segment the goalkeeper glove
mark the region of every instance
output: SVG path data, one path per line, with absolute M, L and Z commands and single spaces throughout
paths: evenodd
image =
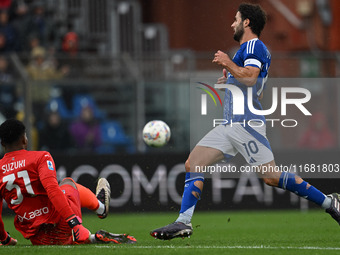
M 72 233 L 73 241 L 77 243 L 84 243 L 89 242 L 90 232 L 89 230 L 84 227 L 81 223 L 82 223 L 82 221 L 80 217 L 73 215 L 75 216 L 71 216 L 69 220 L 67 221 L 68 225 L 72 228 Z
M 11 237 L 7 231 L 7 236 L 5 240 L 1 241 L 1 245 L 5 246 L 6 245 L 15 245 L 17 244 L 17 240 Z

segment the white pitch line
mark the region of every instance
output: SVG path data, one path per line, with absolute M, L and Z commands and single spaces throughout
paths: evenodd
M 340 247 L 317 247 L 309 246 L 297 247 L 287 246 L 289 247 L 279 246 L 131 246 L 110 246 L 104 245 L 106 246 L 96 246 L 96 248 L 126 248 L 131 249 L 129 248 L 136 249 L 288 249 L 295 250 L 293 249 L 300 250 L 340 250 Z
M 279 250 L 279 249 L 302 250 L 340 250 L 340 247 L 325 247 L 305 246 L 301 247 L 285 246 L 233 246 L 175 246 L 171 245 L 161 246 L 143 246 L 125 245 L 121 245 L 123 246 L 112 244 L 114 245 L 94 245 L 96 248 L 113 249 L 169 249 L 258 249 L 269 250 L 274 249 Z M 58 246 L 58 248 L 89 248 L 93 245 L 86 245 L 79 246 L 75 245 L 68 245 L 66 246 Z M 51 247 L 56 247 L 54 246 L 39 246 L 39 250 L 40 249 Z M 31 246 L 25 246 L 28 247 L 33 247 Z

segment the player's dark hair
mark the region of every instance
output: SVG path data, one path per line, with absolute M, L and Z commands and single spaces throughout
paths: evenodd
M 267 17 L 265 16 L 267 16 L 265 12 L 260 5 L 247 3 L 241 3 L 238 9 L 239 13 L 240 12 L 242 20 L 243 22 L 245 19 L 249 19 L 249 22 L 250 20 L 249 26 L 254 34 L 255 34 L 259 37 L 266 23 Z
M 21 136 L 25 134 L 26 130 L 25 126 L 21 121 L 14 119 L 8 119 L 0 125 L 0 137 L 1 143 L 5 145 L 9 145 L 14 143 L 18 141 L 21 137 Z

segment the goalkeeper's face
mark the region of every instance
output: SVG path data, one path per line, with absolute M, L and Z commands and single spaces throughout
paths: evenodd
M 233 24 L 231 26 L 234 30 L 234 35 L 233 37 L 235 41 L 240 42 L 240 41 L 242 38 L 244 33 L 244 29 L 242 20 L 240 12 L 237 12 L 237 13 L 234 20 Z

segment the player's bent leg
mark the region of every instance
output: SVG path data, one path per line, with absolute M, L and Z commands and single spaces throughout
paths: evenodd
M 190 224 L 193 213 L 198 200 L 199 200 L 203 189 L 204 175 L 202 172 L 203 167 L 211 165 L 223 159 L 224 157 L 223 153 L 219 150 L 214 148 L 202 146 L 196 146 L 190 154 L 185 166 L 186 170 L 185 185 L 182 200 L 180 214 L 176 222 L 180 222 L 186 224 Z
M 74 180 L 71 178 L 67 177 L 65 178 L 61 181 L 59 186 L 65 185 L 69 185 L 76 189 L 77 189 L 76 184 Z
M 109 210 L 110 195 L 111 193 L 110 186 L 108 182 L 105 178 L 99 178 L 96 189 L 96 195 L 91 190 L 80 184 L 75 182 L 72 178 L 67 177 L 61 181 L 60 186 L 65 185 L 70 185 L 78 190 L 81 204 L 81 207 L 97 212 L 98 217 L 102 219 L 107 217 Z
M 338 193 L 334 193 L 327 196 L 316 188 L 308 183 L 298 176 L 293 173 L 288 172 L 270 171 L 265 172 L 261 172 L 260 174 L 266 184 L 272 186 L 278 187 L 292 192 L 299 196 L 304 198 L 315 203 L 326 210 L 331 216 L 340 226 L 340 196 Z M 263 169 L 275 169 L 275 163 L 276 162 L 272 161 L 267 163 Z M 267 166 L 273 166 L 270 168 Z
M 76 183 L 76 184 L 79 194 L 82 208 L 86 208 L 93 211 L 96 211 L 100 206 L 99 202 L 94 193 L 89 189 L 82 185 L 78 183 Z
M 335 193 L 326 196 L 326 195 L 313 186 L 308 183 L 298 176 L 292 173 L 286 172 L 282 172 L 280 178 L 278 186 L 279 187 L 290 191 L 313 202 L 326 210 L 325 211 L 330 214 L 333 219 L 337 221 L 338 224 L 340 224 L 340 198 L 339 194 Z
M 180 214 L 175 222 L 161 228 L 156 229 L 150 232 L 151 236 L 155 237 L 157 239 L 167 240 L 178 237 L 188 237 L 192 234 L 192 230 L 191 219 L 193 215 L 194 210 L 198 200 L 200 199 L 201 193 L 203 189 L 204 175 L 201 171 L 202 167 L 211 165 L 223 159 L 224 157 L 223 153 L 219 150 L 213 148 L 201 146 L 196 146 L 191 153 L 185 165 L 186 171 L 184 192 L 183 193 Z
M 70 227 L 68 223 L 62 218 L 59 216 L 55 219 L 57 224 L 41 224 L 38 232 L 34 236 L 30 237 L 30 240 L 33 245 L 66 245 L 75 244 L 73 241 L 72 232 Z M 80 217 L 81 217 L 81 204 L 78 191 L 72 179 L 68 178 L 60 182 L 60 187 L 65 195 L 68 203 L 74 213 Z
M 268 185 L 277 187 L 293 192 L 299 196 L 307 199 L 321 206 L 327 197 L 321 192 L 298 176 L 293 173 L 289 172 L 284 172 L 278 171 L 275 167 L 275 162 L 271 161 L 270 163 L 264 164 L 260 166 L 260 174 L 266 184 Z

